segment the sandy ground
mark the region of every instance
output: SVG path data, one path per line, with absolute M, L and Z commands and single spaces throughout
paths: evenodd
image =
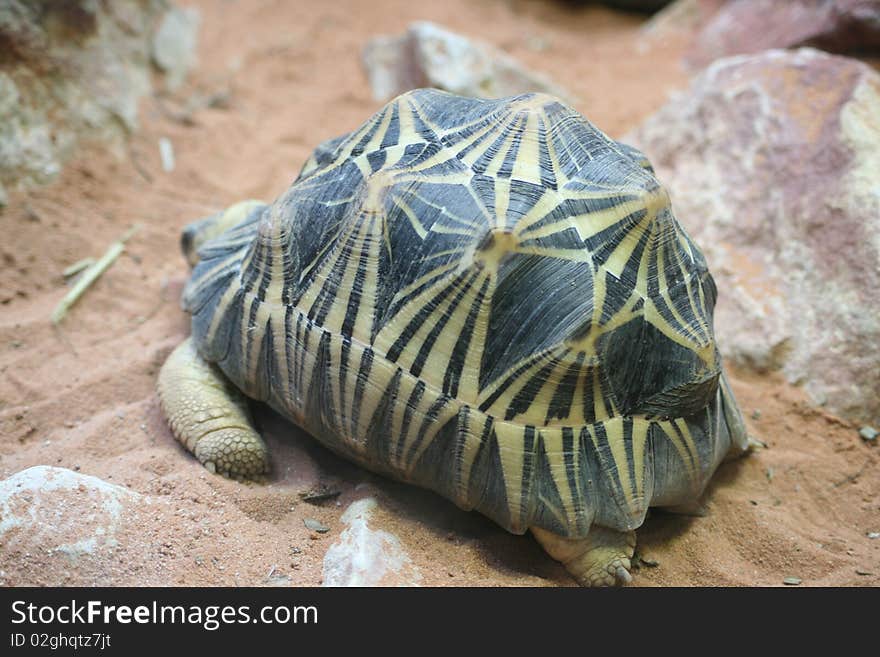
M 370 493 L 381 501 L 376 523 L 397 533 L 427 585 L 572 585 L 570 578 L 528 537 L 512 536 L 476 514 L 467 514 L 432 494 L 382 480 L 339 460 L 269 412 L 260 413 L 275 460 L 269 484 L 241 484 L 210 475 L 177 445 L 159 413 L 154 386 L 159 366 L 190 329 L 176 302 L 188 271 L 177 247 L 180 226 L 247 196 L 271 200 L 287 188 L 315 143 L 353 128 L 376 109 L 358 60 L 361 47 L 371 35 L 401 32 L 411 20 L 429 19 L 496 44 L 536 70 L 547 72 L 579 99 L 577 107 L 608 134 L 620 137 L 686 83 L 676 44 L 655 44 L 649 51 L 637 47 L 640 18 L 572 3 L 450 0 L 440 3 L 386 0 L 328 3 L 193 1 L 203 13 L 199 68 L 175 99 L 141 103 L 141 129 L 121 158 L 99 146 L 85 147 L 53 186 L 13 198 L 2 214 L 0 298 L 0 478 L 37 464 L 67 466 L 159 499 L 137 526 L 127 528 L 111 561 L 77 566 L 56 556 L 0 548 L 0 581 L 7 585 L 58 584 L 319 585 L 323 555 L 342 530 L 340 515 L 351 501 Z M 720 468 L 707 493 L 702 517 L 653 514 L 639 533 L 639 553 L 655 565 L 634 571 L 637 585 L 781 585 L 786 577 L 799 577 L 805 585 L 880 585 L 880 542 L 866 535 L 880 530 L 880 477 L 877 473 L 878 451 L 862 443 L 855 426 L 810 407 L 801 391 L 775 377 L 733 371 L 733 385 L 752 431 L 768 448 Z M 66 290 L 61 272 L 74 261 L 97 255 L 134 223 L 142 224 L 125 253 L 54 330 L 48 316 Z M 229 105 L 195 111 L 192 126 L 173 117 L 193 94 L 230 91 Z M 178 165 L 172 173 L 162 172 L 157 143 L 162 136 L 172 140 Z M 320 506 L 302 502 L 300 494 L 325 489 L 340 491 L 339 497 Z M 320 519 L 331 531 L 319 535 L 303 527 L 304 518 Z

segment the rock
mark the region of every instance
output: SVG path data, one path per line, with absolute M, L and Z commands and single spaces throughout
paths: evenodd
M 659 10 L 669 4 L 670 0 L 601 0 L 603 4 L 611 7 L 628 11 L 654 12 Z
M 118 0 L 111 3 L 92 0 L 6 0 L 0 4 L 0 45 L 3 60 L 0 66 L 0 184 L 11 191 L 47 183 L 56 176 L 80 139 L 85 138 L 103 140 L 116 144 L 137 127 L 138 101 L 151 90 L 150 55 L 154 32 L 159 19 L 169 6 L 167 0 Z
M 877 430 L 870 426 L 864 426 L 859 429 L 859 434 L 862 439 L 868 442 L 876 441 L 880 434 Z
M 650 38 L 658 39 L 682 36 L 689 42 L 695 39 L 695 35 L 704 27 L 726 2 L 726 0 L 675 0 L 653 16 L 646 23 L 643 28 L 644 34 Z
M 790 0 L 786 2 L 775 0 L 739 0 L 725 3 L 700 31 L 686 58 L 687 63 L 696 66 L 705 65 L 717 58 L 730 55 L 753 53 L 772 48 L 782 48 L 808 45 L 840 53 L 880 49 L 880 4 L 875 0 L 833 0 L 829 2 L 817 2 L 813 0 Z
M 645 151 L 657 169 L 658 177 L 671 189 L 674 212 L 706 254 L 720 291 L 714 327 L 724 356 L 756 369 L 780 369 L 791 383 L 802 383 L 814 401 L 843 416 L 868 419 L 880 415 L 880 324 L 876 319 L 880 278 L 880 75 L 860 62 L 807 49 L 729 58 L 717 61 L 627 138 Z
M 126 509 L 133 505 L 147 503 L 141 495 L 91 476 L 80 474 L 64 468 L 45 466 L 35 466 L 22 471 L 0 482 L 0 541 L 3 545 L 3 553 L 46 551 L 63 555 L 75 563 L 84 557 L 102 559 L 117 546 L 116 533 L 124 518 Z
M 179 87 L 196 62 L 197 39 L 201 16 L 196 8 L 180 8 L 172 7 L 163 15 L 152 41 L 152 60 L 159 69 L 167 74 L 166 85 L 168 89 L 173 90 Z
M 311 518 L 305 518 L 304 523 L 305 527 L 312 531 L 320 533 L 325 533 L 329 531 L 329 527 L 325 526 L 319 521 L 315 519 Z
M 323 562 L 323 586 L 417 586 L 421 579 L 421 574 L 404 550 L 398 538 L 387 531 L 371 528 L 369 524 L 378 503 L 374 498 L 364 498 L 351 504 L 342 516 L 341 521 L 348 526 L 326 553 Z
M 512 57 L 485 43 L 474 41 L 429 22 L 414 22 L 403 35 L 378 37 L 371 40 L 363 50 L 363 61 L 374 97 L 378 101 L 384 101 L 414 88 L 433 87 L 467 96 L 496 98 L 533 91 L 549 93 L 566 99 L 568 94 L 545 77 L 526 70 Z
M 693 35 L 693 42 L 685 57 L 686 63 L 698 69 L 721 57 L 739 54 L 753 54 L 767 49 L 810 46 L 838 53 L 880 51 L 880 3 L 876 0 L 789 0 L 782 2 L 774 0 L 679 0 L 663 12 L 668 18 L 666 24 L 678 23 Z M 694 15 L 694 8 L 698 9 L 699 19 L 688 24 L 680 20 L 684 17 Z
M 60 170 L 59 149 L 53 142 L 51 125 L 45 113 L 29 108 L 19 95 L 18 87 L 10 76 L 0 72 L 0 183 L 14 184 L 21 180 L 35 184 L 44 184 L 52 180 Z M 60 141 L 62 148 L 69 143 L 71 136 L 61 130 Z

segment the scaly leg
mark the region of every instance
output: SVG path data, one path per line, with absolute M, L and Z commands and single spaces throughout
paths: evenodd
M 636 543 L 635 531 L 622 532 L 594 525 L 586 538 L 573 539 L 560 536 L 539 528 L 531 528 L 532 533 L 545 550 L 555 559 L 563 563 L 567 569 L 582 586 L 609 586 L 629 583 L 632 579 L 629 571 Z
M 203 360 L 189 338 L 172 352 L 160 371 L 158 382 L 158 392 L 163 411 L 175 437 L 210 471 L 234 478 L 252 478 L 268 472 L 268 455 L 265 443 L 253 427 L 245 398 L 224 376 L 216 366 Z

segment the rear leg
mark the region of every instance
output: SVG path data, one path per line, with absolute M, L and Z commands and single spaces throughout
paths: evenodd
M 582 586 L 607 586 L 620 585 L 631 582 L 630 567 L 636 543 L 635 532 L 631 531 L 622 532 L 594 525 L 586 538 L 566 538 L 539 528 L 531 528 L 532 533 L 545 550 L 555 559 L 563 563 L 567 569 Z
M 265 443 L 254 428 L 248 410 L 246 398 L 230 383 L 216 366 L 204 360 L 198 353 L 190 337 L 172 352 L 160 371 L 158 382 L 158 391 L 162 409 L 175 437 L 210 471 L 234 478 L 255 478 L 269 471 L 268 452 Z

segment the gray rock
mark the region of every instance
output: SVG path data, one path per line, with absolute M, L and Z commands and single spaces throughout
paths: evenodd
M 169 89 L 173 90 L 179 87 L 196 62 L 197 40 L 201 16 L 196 8 L 173 8 L 166 12 L 161 21 L 152 41 L 152 60 L 159 69 L 167 74 L 166 84 Z
M 371 40 L 364 49 L 363 62 L 368 75 L 374 99 L 383 101 L 415 88 L 434 87 L 465 96 L 496 98 L 533 91 L 549 93 L 564 98 L 568 97 L 567 93 L 544 76 L 528 71 L 510 56 L 489 45 L 446 30 L 432 22 L 414 22 L 403 35 L 378 37 Z
M 626 139 L 645 150 L 657 169 L 658 177 L 671 188 L 674 212 L 706 254 L 720 291 L 715 326 L 722 352 L 739 363 L 759 369 L 780 369 L 789 381 L 803 385 L 814 401 L 843 416 L 870 419 L 880 415 L 880 325 L 876 313 L 880 278 L 880 96 L 880 76 L 863 63 L 809 49 L 719 59 L 695 79 L 688 90 L 674 98 Z
M 127 508 L 148 503 L 147 499 L 127 489 L 114 485 L 92 476 L 80 474 L 67 469 L 47 466 L 35 466 L 22 471 L 0 482 L 0 539 L 5 553 L 42 550 L 63 555 L 75 562 L 84 557 L 98 557 L 117 546 L 116 532 L 122 522 Z
M 348 526 L 326 553 L 323 562 L 323 586 L 418 586 L 422 576 L 405 551 L 396 535 L 383 530 L 370 528 L 370 523 L 375 522 L 372 517 L 378 502 L 373 498 L 364 498 L 351 504 L 342 516 L 341 521 Z
M 17 87 L 14 82 L 7 74 L 0 72 L 0 119 L 6 119 L 13 115 L 20 101 L 20 96 Z
M 115 0 L 111 3 L 94 0 L 72 0 L 64 3 L 53 0 L 6 0 L 0 3 L 0 43 L 3 49 L 3 70 L 0 74 L 0 184 L 11 191 L 49 182 L 56 176 L 80 139 L 84 137 L 118 143 L 137 126 L 138 101 L 151 89 L 151 46 L 158 22 L 169 6 L 168 0 Z M 178 67 L 169 71 L 169 78 L 182 72 L 182 58 L 178 57 Z
M 864 426 L 860 428 L 859 433 L 860 436 L 863 440 L 871 442 L 876 440 L 880 434 L 877 430 L 870 426 Z

